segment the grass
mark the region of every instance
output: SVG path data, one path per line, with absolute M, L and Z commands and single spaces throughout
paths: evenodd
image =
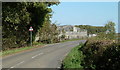
M 33 45 L 45 45 L 45 44 L 37 42 L 33 42 Z
M 13 49 L 8 50 L 0 52 L 0 56 L 5 56 L 13 54 L 27 50 L 32 49 L 37 47 L 34 46 L 41 46 L 46 44 L 35 42 L 33 42 L 33 46 L 28 46 L 19 48 Z M 69 40 L 65 40 L 61 42 L 73 41 L 78 40 L 82 40 L 80 39 L 73 39 Z
M 60 41 L 63 42 L 73 41 L 80 40 L 85 40 L 87 38 L 81 38 L 77 39 L 72 39 Z
M 109 44 L 116 43 L 117 43 L 117 40 L 113 38 L 114 39 L 109 38 L 111 39 L 105 37 L 99 36 L 101 37 L 97 36 L 95 37 L 91 37 L 86 40 L 90 42 L 86 43 L 88 44 L 88 46 L 83 46 L 81 43 L 79 46 L 77 46 L 70 51 L 70 52 L 63 61 L 63 67 L 62 65 L 63 70 L 67 68 L 67 69 L 72 68 L 78 68 L 80 70 L 85 70 L 83 69 L 88 70 L 86 69 L 87 65 L 89 69 L 89 66 L 88 65 L 91 61 L 89 60 L 93 59 L 94 62 L 94 60 L 97 61 L 94 58 L 93 54 L 90 55 L 91 51 L 93 53 L 95 52 L 93 50 L 96 45 L 98 48 L 99 44 L 102 48 L 103 46 L 108 44 L 109 47 Z M 82 50 L 78 50 L 82 47 L 82 48 L 85 47 L 85 48 L 86 50 L 80 51 Z M 83 51 L 86 52 L 84 51 L 88 51 L 87 55 L 85 55 L 85 52 L 83 55 Z M 94 65 L 91 64 L 90 67 L 92 67 L 94 70 Z M 93 45 L 91 44 L 91 45 L 88 43 L 96 43 Z M 104 49 L 100 49 L 99 53 L 97 54 L 99 54 L 101 50 L 102 50 Z M 93 47 L 88 47 L 89 45 L 91 46 Z M 86 48 L 90 48 L 88 49 L 86 49 Z M 111 53 L 109 52 L 108 52 L 109 54 Z M 90 57 L 90 58 L 87 57 L 91 56 Z M 85 59 L 88 58 L 87 60 Z M 86 60 L 86 65 L 85 63 Z M 106 45 L 105 47 L 107 47 Z
M 81 45 L 77 46 L 70 51 L 70 52 L 63 61 L 63 68 L 78 68 L 82 69 L 83 67 L 80 65 L 82 60 L 83 60 L 83 58 L 82 51 L 81 53 L 78 49 L 84 44 L 79 44 Z
M 5 56 L 9 55 L 20 52 L 31 49 L 36 48 L 35 46 L 39 46 L 37 45 L 42 46 L 45 44 L 39 43 L 33 43 L 33 46 L 28 46 L 20 48 L 12 49 L 0 52 L 0 56 Z

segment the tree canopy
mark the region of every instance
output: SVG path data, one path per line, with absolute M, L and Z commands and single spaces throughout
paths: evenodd
M 49 19 L 51 18 L 52 14 L 51 15 L 52 9 L 49 7 L 53 5 L 57 5 L 60 3 L 58 2 L 3 2 L 2 5 L 3 6 L 2 9 L 2 15 L 3 31 L 3 49 L 6 49 L 11 48 L 24 46 L 28 44 L 29 42 L 29 32 L 28 30 L 30 26 L 32 26 L 34 30 L 33 33 L 33 40 L 34 40 L 37 33 L 42 26 L 47 20 L 47 22 L 51 21 Z
M 106 33 L 104 32 L 109 31 L 111 34 L 111 32 L 115 33 L 115 23 L 111 21 L 110 21 L 106 24 L 104 25 L 106 26 L 98 26 L 84 25 L 79 25 L 75 26 L 78 27 L 82 29 L 86 29 L 88 32 L 88 34 L 97 34 L 102 32 Z
M 88 34 L 96 34 L 101 32 L 105 32 L 106 30 L 107 29 L 103 26 L 96 26 L 84 25 L 77 25 L 79 26 L 75 26 L 81 28 L 82 29 L 86 29 L 88 32 Z

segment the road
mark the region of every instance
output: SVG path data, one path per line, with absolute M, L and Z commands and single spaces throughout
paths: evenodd
M 19 53 L 11 56 L 5 57 L 2 59 L 2 67 L 5 68 L 10 68 L 8 69 L 17 68 L 57 68 L 61 67 L 61 62 L 64 58 L 70 51 L 72 48 L 78 45 L 82 42 L 83 43 L 86 41 L 84 40 L 79 40 L 77 41 L 72 41 L 61 43 L 51 44 L 44 46 L 46 47 L 39 48 L 32 50 L 24 52 Z

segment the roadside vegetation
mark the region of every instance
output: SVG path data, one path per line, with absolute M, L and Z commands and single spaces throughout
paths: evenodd
M 87 36 L 86 38 L 82 38 L 74 39 L 69 39 L 61 41 L 62 42 L 72 41 L 81 40 L 87 40 Z
M 35 49 L 35 48 L 43 47 L 43 46 L 48 45 L 44 43 L 39 43 L 39 42 L 33 42 L 33 46 L 25 46 L 26 47 L 14 48 L 9 50 L 5 50 L 5 51 L 0 52 L 0 56 L 7 56 L 7 55 L 15 54 L 23 51 L 26 51 L 27 50 Z M 76 40 L 81 40 L 81 39 L 70 39 L 70 40 L 64 40 L 58 43 L 68 42 L 68 41 L 76 41 Z M 50 44 L 54 44 L 54 43 L 50 43 Z M 86 40 L 84 39 L 84 40 Z M 83 39 L 82 39 L 83 40 Z
M 34 48 L 37 48 L 35 47 L 27 46 L 29 47 L 25 47 L 14 49 L 9 50 L 1 52 L 0 55 L 1 56 L 3 57 L 4 56 L 17 53 L 22 51 Z
M 87 34 L 89 35 L 92 34 L 96 34 L 107 33 L 105 34 L 111 33 L 115 33 L 115 27 L 114 29 L 115 23 L 111 21 L 108 22 L 108 23 L 103 26 L 98 26 L 84 25 L 77 25 L 75 26 L 81 28 L 79 29 L 83 29 L 87 30 Z
M 101 32 L 97 33 L 97 36 L 88 38 L 85 44 L 81 46 L 78 46 L 72 49 L 72 50 L 68 55 L 63 61 L 62 69 L 65 70 L 69 70 L 69 68 L 73 68 L 77 69 L 77 68 L 81 70 L 119 70 L 120 68 L 120 41 L 119 39 L 120 35 L 115 33 L 114 27 L 114 23 L 110 22 L 106 25 L 107 30 L 111 30 L 107 33 L 105 32 Z
M 0 58 L 2 56 L 3 57 L 9 55 L 15 54 L 21 52 L 28 51 L 26 50 L 31 50 L 37 48 L 42 47 L 46 44 L 40 43 L 35 42 L 34 44 L 33 42 L 33 46 L 27 46 L 19 48 L 15 48 L 8 50 L 7 50 L 0 52 Z
M 79 51 L 79 47 L 80 49 L 83 45 L 82 42 L 81 44 L 72 49 L 68 55 L 66 57 L 63 62 L 62 68 L 82 68 L 80 69 L 84 68 L 81 66 L 81 61 L 83 61 L 83 57 L 84 57 L 81 51 Z
M 85 56 L 84 59 L 84 61 L 82 63 L 83 69 L 86 70 L 118 70 L 120 69 L 119 64 L 120 66 L 120 59 L 119 61 L 120 57 L 120 45 L 119 43 L 112 40 L 96 40 L 98 41 L 94 40 L 88 40 L 87 42 L 83 47 L 79 48 L 79 51 L 82 51 L 84 56 Z
M 84 45 L 80 45 L 72 49 L 71 51 L 66 57 L 63 61 L 62 69 L 64 70 L 65 68 L 65 70 L 71 68 L 77 68 L 83 70 L 118 70 L 120 69 L 119 64 L 120 66 L 120 42 L 112 40 L 88 40 Z
M 3 3 L 2 4 L 2 31 L 2 49 L 0 53 L 0 56 L 4 56 L 12 54 L 19 52 L 20 52 L 31 49 L 36 48 L 36 46 L 38 46 L 40 47 L 44 45 L 45 44 L 55 43 L 58 42 L 57 38 L 58 32 L 57 32 L 55 23 L 50 24 L 52 23 L 51 22 L 50 18 L 52 17 L 52 11 L 53 13 L 51 6 L 56 5 L 56 6 L 59 5 L 60 2 L 5 2 Z M 33 46 L 30 46 L 30 34 L 29 29 L 31 25 L 33 27 L 32 38 Z M 35 39 L 36 37 L 40 37 L 36 43 Z
M 58 3 L 60 2 L 6 2 L 2 3 L 2 31 L 3 29 L 2 34 L 2 51 L 8 50 L 16 48 L 20 48 L 22 47 L 29 46 L 30 42 L 30 34 L 29 30 L 30 26 L 32 26 L 34 30 L 32 33 L 33 33 L 33 37 L 32 38 L 34 43 L 36 37 L 38 36 L 41 37 L 38 42 L 41 43 L 53 43 L 57 42 L 56 37 L 57 37 L 56 35 L 58 34 L 56 30 L 56 26 L 53 22 L 53 24 L 51 24 L 51 20 L 50 19 L 52 16 L 52 11 L 53 13 L 51 6 L 56 5 L 60 4 Z
M 59 5 L 59 2 L 10 2 L 12 3 L 7 2 L 3 2 L 2 5 L 2 14 L 2 51 L 4 51 L 0 53 L 0 55 L 4 55 L 3 56 L 19 52 L 26 50 L 32 49 L 37 47 L 38 46 L 42 46 L 45 44 L 57 43 L 60 42 L 58 38 L 59 32 L 57 31 L 57 27 L 54 22 L 52 25 L 50 18 L 52 17 L 52 11 L 53 13 L 51 6 L 55 5 Z M 82 44 L 72 49 L 71 51 L 64 60 L 63 63 L 63 69 L 66 68 L 79 68 L 85 70 L 118 70 L 120 69 L 119 64 L 120 66 L 120 39 L 120 35 L 117 36 L 115 32 L 115 27 L 114 29 L 115 23 L 111 21 L 104 26 L 99 27 L 95 26 L 85 25 L 81 25 L 75 26 L 82 29 L 86 29 L 88 33 L 88 36 L 92 34 L 96 34 L 98 36 L 88 38 L 86 43 L 84 45 Z M 33 38 L 33 46 L 29 46 L 30 42 L 29 27 L 32 26 L 34 30 L 32 40 Z M 65 40 L 65 36 L 62 37 L 63 42 L 78 40 L 81 40 L 79 39 Z M 34 42 L 36 39 L 37 36 L 37 42 Z

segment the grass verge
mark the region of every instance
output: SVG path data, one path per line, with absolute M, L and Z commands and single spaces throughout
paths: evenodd
M 83 46 L 83 44 L 81 44 L 77 46 L 70 51 L 70 52 L 63 61 L 62 69 L 63 68 L 78 68 L 82 69 L 84 67 L 81 66 L 81 62 L 83 59 L 83 55 L 81 51 L 79 51 L 79 48 Z
M 0 52 L 0 57 L 3 56 L 5 56 L 13 54 L 24 51 L 32 49 L 37 47 L 38 46 L 42 46 L 46 44 L 35 42 L 33 42 L 33 46 L 29 46 L 18 48 L 8 50 Z M 80 39 L 73 39 L 69 40 L 65 40 L 60 43 L 70 41 L 82 40 Z
M 27 50 L 29 50 L 35 48 L 39 46 L 42 46 L 46 44 L 38 43 L 33 43 L 33 46 L 29 46 L 18 48 L 8 50 L 0 52 L 0 57 L 3 56 L 5 56 L 13 54 Z
M 86 40 L 88 38 L 82 38 L 78 39 L 72 39 L 60 41 L 63 42 L 73 41 L 80 40 Z

